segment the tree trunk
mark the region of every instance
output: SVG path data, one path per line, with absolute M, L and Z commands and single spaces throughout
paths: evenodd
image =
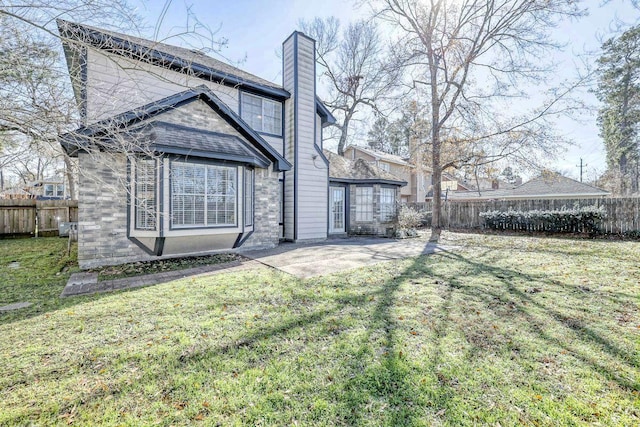
M 76 182 L 73 165 L 72 161 L 66 153 L 63 153 L 63 158 L 65 166 L 65 174 L 67 179 L 68 187 L 68 193 L 71 199 L 74 200 L 76 199 Z
M 347 141 L 348 131 L 349 125 L 354 113 L 351 109 L 346 112 L 344 121 L 341 128 L 340 127 L 341 132 L 338 144 L 337 151 L 340 156 L 344 156 L 344 149 Z

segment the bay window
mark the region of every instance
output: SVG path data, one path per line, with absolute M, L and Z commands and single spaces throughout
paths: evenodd
M 171 228 L 230 226 L 237 226 L 237 167 L 180 162 L 171 162 Z
M 373 187 L 367 187 L 359 186 L 356 187 L 355 196 L 356 216 L 355 220 L 359 222 L 369 222 L 373 221 Z
M 135 228 L 139 230 L 156 230 L 156 219 L 157 215 L 156 208 L 157 204 L 156 199 L 157 175 L 156 174 L 156 163 L 155 159 L 140 159 L 136 162 L 135 171 Z
M 395 199 L 396 191 L 394 188 L 382 187 L 380 189 L 380 220 L 383 222 L 389 222 L 393 220 L 395 213 Z

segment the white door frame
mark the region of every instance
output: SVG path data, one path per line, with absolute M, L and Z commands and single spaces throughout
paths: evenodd
M 336 233 L 346 233 L 346 194 L 345 187 L 330 186 L 329 215 L 329 233 L 335 234 Z M 342 227 L 336 227 L 336 213 L 340 215 L 338 218 L 341 218 Z M 340 201 L 341 208 L 341 212 L 337 212 L 335 210 L 336 206 L 335 205 L 335 201 Z M 337 194 L 341 195 L 338 200 L 334 198 Z

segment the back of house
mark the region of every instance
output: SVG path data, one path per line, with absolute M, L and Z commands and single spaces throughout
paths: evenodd
M 76 131 L 62 136 L 61 143 L 68 153 L 77 157 L 81 173 L 79 184 L 79 262 L 82 268 L 156 257 L 206 252 L 273 247 L 282 239 L 293 241 L 326 240 L 328 228 L 329 163 L 322 151 L 322 129 L 336 120 L 316 96 L 315 41 L 300 32 L 294 32 L 282 45 L 283 84 L 278 85 L 195 51 L 66 21 L 59 21 L 58 25 L 83 126 Z

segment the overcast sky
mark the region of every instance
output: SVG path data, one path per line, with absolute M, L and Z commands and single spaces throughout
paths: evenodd
M 188 9 L 202 22 L 216 32 L 216 37 L 225 37 L 229 42 L 220 53 L 227 61 L 261 77 L 281 84 L 281 61 L 279 55 L 282 43 L 291 32 L 297 29 L 299 20 L 317 17 L 336 16 L 344 23 L 367 15 L 367 9 L 355 9 L 349 0 L 298 1 L 294 0 L 236 0 L 232 1 L 200 0 L 173 0 L 163 16 L 164 0 L 145 1 L 141 0 L 139 12 L 147 19 L 149 28 L 144 36 L 153 38 L 155 24 L 164 16 L 158 35 L 159 40 L 183 31 L 188 19 Z M 564 22 L 555 32 L 554 37 L 567 46 L 557 58 L 560 65 L 559 77 L 571 78 L 575 73 L 576 55 L 587 51 L 597 51 L 603 40 L 614 35 L 616 18 L 632 25 L 640 20 L 640 12 L 632 7 L 624 0 L 610 0 L 602 7 L 603 0 L 587 0 L 582 3 L 589 8 L 589 15 L 576 22 Z M 551 163 L 550 167 L 574 178 L 579 178 L 579 165 L 581 157 L 586 165 L 585 176 L 592 176 L 605 170 L 605 154 L 602 142 L 598 135 L 594 112 L 578 121 L 564 119 L 557 124 L 561 133 L 576 142 L 561 158 Z M 167 42 L 171 44 L 186 44 L 178 38 L 168 38 Z M 586 94 L 585 98 L 595 106 L 595 97 Z

